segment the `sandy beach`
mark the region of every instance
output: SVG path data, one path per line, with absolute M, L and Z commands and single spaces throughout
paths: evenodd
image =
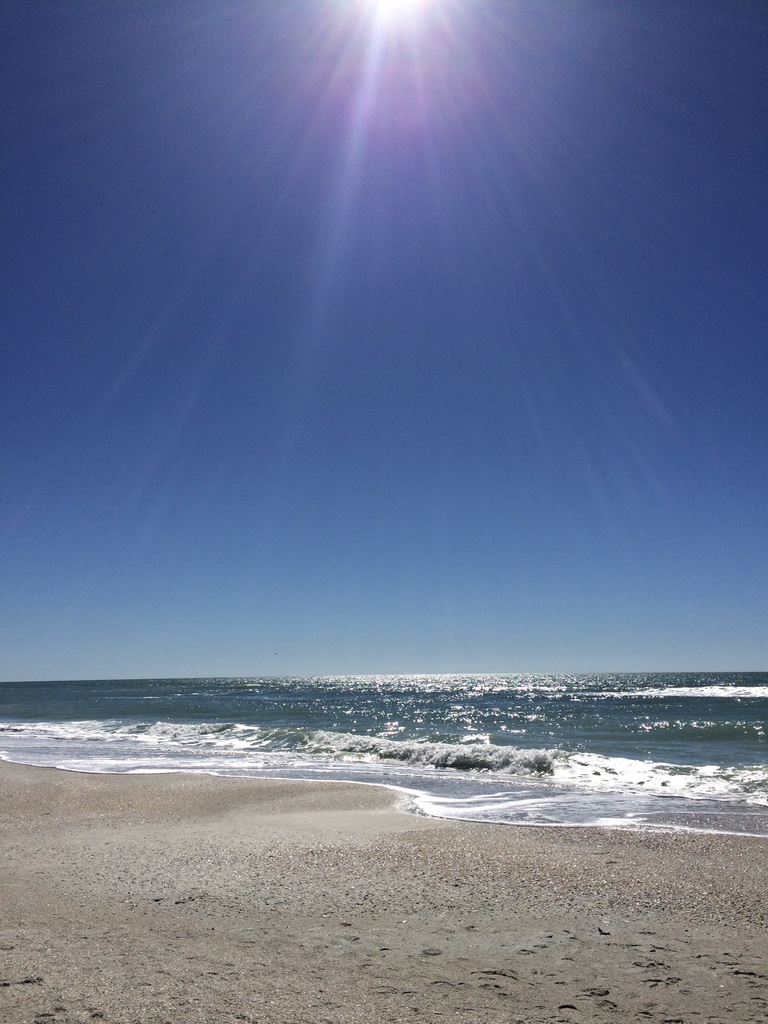
M 84 775 L 1 763 L 0 768 L 1 885 L 0 954 L 0 1020 L 7 1024 L 247 1022 L 295 1024 L 429 1020 L 523 1022 L 568 1021 L 755 1022 L 768 1020 L 768 843 L 749 837 L 470 825 L 416 817 L 403 812 L 396 793 L 368 786 L 234 780 L 188 775 Z

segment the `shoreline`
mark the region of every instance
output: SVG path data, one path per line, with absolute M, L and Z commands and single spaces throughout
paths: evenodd
M 546 827 L 507 828 L 404 813 L 395 791 L 368 784 L 278 781 L 168 773 L 110 775 L 39 768 L 3 761 L 0 765 L 0 850 L 3 896 L 0 924 L 0 1019 L 9 1024 L 106 1022 L 113 1024 L 258 1021 L 279 1024 L 377 1022 L 448 1016 L 459 1021 L 612 1021 L 623 1019 L 756 1022 L 768 1019 L 768 861 L 762 839 L 722 834 Z
M 366 787 L 388 791 L 396 796 L 399 809 L 414 816 L 458 823 L 540 829 L 597 830 L 734 836 L 768 840 L 768 805 L 726 801 L 715 796 L 684 799 L 671 795 L 651 794 L 651 803 L 642 808 L 636 818 L 630 815 L 623 818 L 609 814 L 586 821 L 530 820 L 520 818 L 452 816 L 428 806 L 432 801 L 425 791 L 376 778 L 355 777 L 335 772 L 304 777 L 281 773 L 277 767 L 272 775 L 219 774 L 214 770 L 188 770 L 181 766 L 170 768 L 143 768 L 120 771 L 91 770 L 63 765 L 43 765 L 14 760 L 8 755 L 0 755 L 0 764 L 84 775 L 119 777 L 178 775 L 200 776 L 232 781 L 269 782 L 293 782 L 310 785 L 344 785 Z M 526 788 L 539 783 L 523 778 L 516 780 Z M 670 796 L 678 806 L 669 810 Z M 574 794 L 584 797 L 577 789 Z

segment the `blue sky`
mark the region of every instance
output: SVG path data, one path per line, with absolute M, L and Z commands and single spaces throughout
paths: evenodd
M 0 377 L 0 679 L 391 672 L 765 669 L 768 665 L 768 6 L 751 1 L 419 0 L 385 8 L 371 0 L 9 0 L 0 12 L 3 240 Z

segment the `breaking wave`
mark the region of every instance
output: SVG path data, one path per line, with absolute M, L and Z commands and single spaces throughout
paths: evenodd
M 451 743 L 420 741 L 400 741 L 346 733 L 316 732 L 306 745 L 312 753 L 339 756 L 357 755 L 374 759 L 404 762 L 412 766 L 456 769 L 466 771 L 490 771 L 512 775 L 549 775 L 553 773 L 556 760 L 563 755 L 558 750 L 535 750 L 481 743 Z
M 194 749 L 246 754 L 291 754 L 327 759 L 382 761 L 397 762 L 420 768 L 444 768 L 470 772 L 492 772 L 510 775 L 552 775 L 557 760 L 567 757 L 560 750 L 530 749 L 476 742 L 433 742 L 426 740 L 396 740 L 367 735 L 300 729 L 267 729 L 235 723 L 204 723 L 192 724 L 163 722 L 126 724 L 115 722 L 80 721 L 63 723 L 0 723 L 0 733 L 23 735 L 42 741 L 72 741 L 113 744 L 118 743 L 163 749 Z

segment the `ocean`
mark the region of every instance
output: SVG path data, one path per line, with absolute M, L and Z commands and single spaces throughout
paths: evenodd
M 129 773 L 182 771 L 244 777 L 337 780 L 386 785 L 403 792 L 413 813 L 511 825 L 555 825 L 735 832 L 768 837 L 768 673 L 536 674 L 167 679 L 21 682 L 0 682 L 0 759 L 85 772 Z

